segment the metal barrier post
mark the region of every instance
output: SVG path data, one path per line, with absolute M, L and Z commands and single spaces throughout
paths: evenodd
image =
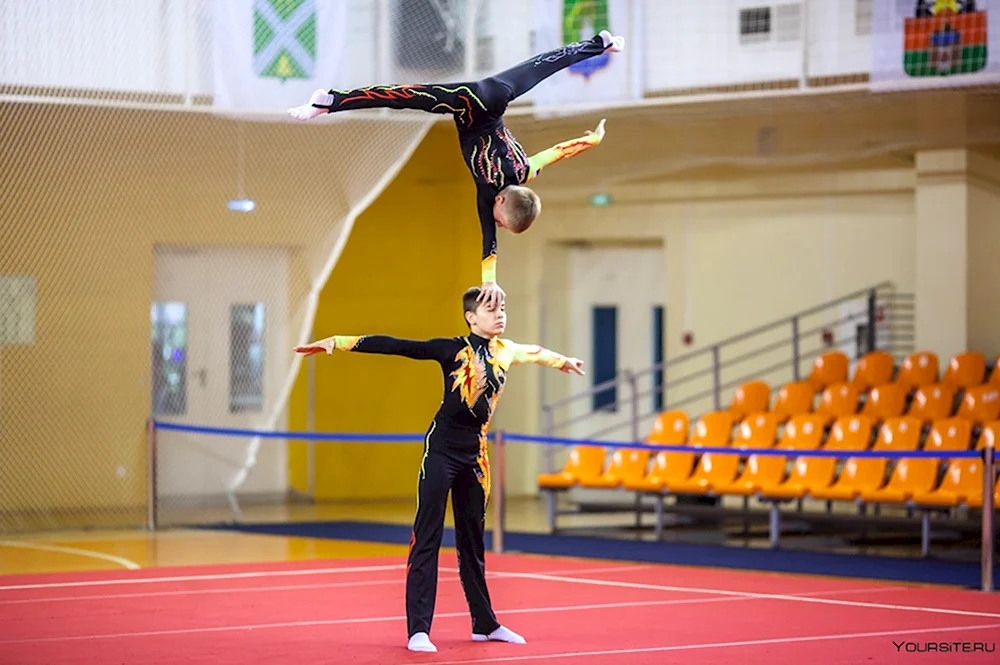
M 497 553 L 503 553 L 504 497 L 505 480 L 504 475 L 505 439 L 503 431 L 498 431 L 495 436 L 494 453 L 494 460 L 490 466 L 491 474 L 491 483 L 493 507 L 492 552 Z
M 543 407 L 544 413 L 544 433 L 546 437 L 550 437 L 554 436 L 554 409 L 547 405 Z M 549 445 L 545 445 L 543 454 L 544 458 L 546 473 L 554 473 L 554 446 Z
M 640 442 L 639 423 L 640 417 L 638 385 L 638 379 L 634 372 L 627 370 L 625 375 L 629 385 L 631 394 L 631 438 L 632 442 Z M 634 500 L 635 518 L 635 525 L 637 529 L 641 529 L 642 523 L 642 498 L 640 493 L 636 491 Z
M 151 416 L 147 419 L 146 428 L 147 452 L 147 529 L 154 532 L 157 528 L 157 495 L 156 478 L 157 472 L 156 449 L 156 426 L 154 418 Z
M 992 446 L 986 446 L 983 451 L 983 458 L 984 462 L 983 475 L 982 541 L 981 546 L 981 573 L 982 591 L 993 592 L 994 543 L 995 539 L 995 504 L 993 498 L 996 472 L 995 459 L 995 452 Z
M 308 356 L 307 361 L 307 429 L 310 433 L 315 432 L 315 360 L 313 356 Z M 315 441 L 310 439 L 307 443 L 307 494 L 310 499 L 315 499 Z

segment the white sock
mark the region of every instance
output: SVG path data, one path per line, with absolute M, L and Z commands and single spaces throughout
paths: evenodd
M 621 52 L 624 47 L 624 37 L 620 36 L 614 36 L 607 30 L 602 30 L 600 33 L 605 49 L 614 52 Z
M 473 641 L 500 641 L 518 644 L 526 644 L 526 639 L 503 626 L 501 626 L 496 629 L 487 635 L 479 634 L 474 633 L 472 637 Z
M 431 642 L 427 633 L 420 632 L 413 635 L 409 640 L 407 649 L 411 651 L 428 652 L 436 652 L 437 650 L 436 646 Z
M 298 120 L 309 120 L 327 112 L 327 110 L 312 105 L 317 104 L 328 106 L 332 105 L 334 101 L 334 96 L 326 91 L 318 88 L 312 95 L 309 103 L 303 105 L 298 107 L 288 108 L 288 113 Z

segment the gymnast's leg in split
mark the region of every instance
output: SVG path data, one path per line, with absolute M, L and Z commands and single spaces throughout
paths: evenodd
M 300 120 L 309 120 L 324 113 L 375 108 L 405 109 L 453 115 L 459 128 L 465 130 L 472 129 L 482 119 L 495 119 L 503 114 L 508 103 L 529 91 L 544 79 L 571 65 L 607 51 L 617 52 L 623 48 L 624 39 L 604 30 L 595 37 L 563 46 L 538 55 L 504 71 L 480 81 L 425 84 L 379 85 L 347 90 L 315 90 L 308 104 L 288 109 L 289 114 Z

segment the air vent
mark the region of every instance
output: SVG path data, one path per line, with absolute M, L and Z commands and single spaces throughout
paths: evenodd
M 740 10 L 740 44 L 746 44 L 762 43 L 770 41 L 771 31 L 771 7 L 766 7 L 745 8 Z

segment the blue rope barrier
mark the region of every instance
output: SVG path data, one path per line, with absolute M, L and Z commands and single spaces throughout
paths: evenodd
M 719 447 L 699 447 L 687 445 L 658 445 L 641 442 L 607 441 L 504 433 L 505 442 L 533 443 L 547 445 L 590 446 L 617 449 L 644 450 L 655 452 L 738 455 L 745 458 L 751 455 L 789 457 L 905 459 L 921 458 L 938 459 L 970 459 L 983 457 L 983 452 L 978 450 L 932 451 L 923 450 L 907 451 L 839 450 L 818 449 L 805 450 L 770 448 Z M 198 434 L 335 442 L 424 442 L 425 434 L 387 433 L 381 434 L 351 433 L 276 431 L 200 426 L 154 421 L 156 429 Z M 495 433 L 491 433 L 489 438 L 495 441 Z
M 347 442 L 424 442 L 425 434 L 404 434 L 392 433 L 378 434 L 276 431 L 230 428 L 221 428 L 154 421 L 155 428 L 162 430 L 200 434 L 227 436 L 255 437 L 273 439 L 282 439 Z

